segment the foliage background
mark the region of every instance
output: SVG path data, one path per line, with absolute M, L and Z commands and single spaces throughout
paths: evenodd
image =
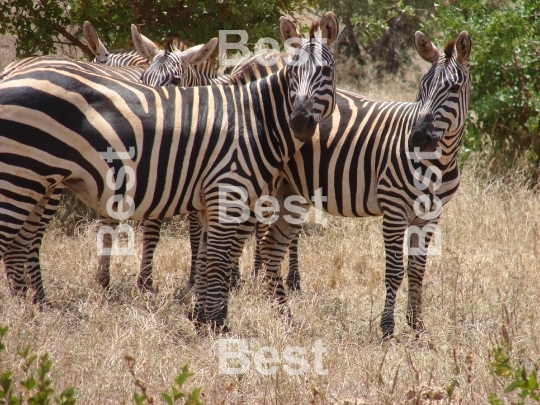
M 195 43 L 205 43 L 222 29 L 246 29 L 251 40 L 266 37 L 278 38 L 277 21 L 282 14 L 297 16 L 303 22 L 327 10 L 334 10 L 343 28 L 337 46 L 338 61 L 351 67 L 344 74 L 359 78 L 375 67 L 379 80 L 385 74 L 397 75 L 395 80 L 403 80 L 403 73 L 410 65 L 414 52 L 412 42 L 414 32 L 420 29 L 435 39 L 439 46 L 463 30 L 467 30 L 473 39 L 472 66 L 473 88 L 467 131 L 464 141 L 465 151 L 489 152 L 493 169 L 499 170 L 518 165 L 527 169 L 530 180 L 537 181 L 540 158 L 540 139 L 538 135 L 540 115 L 540 22 L 540 2 L 533 0 L 498 1 L 446 0 L 436 3 L 423 0 L 378 1 L 360 0 L 208 0 L 140 0 L 3 0 L 0 4 L 0 33 L 14 35 L 17 56 L 56 53 L 58 46 L 74 46 L 92 57 L 82 38 L 81 26 L 85 20 L 91 21 L 110 50 L 124 49 L 130 46 L 129 24 L 135 23 L 146 36 L 159 43 L 171 32 Z

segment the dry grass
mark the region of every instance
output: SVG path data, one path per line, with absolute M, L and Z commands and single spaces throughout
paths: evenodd
M 67 237 L 53 226 L 46 236 L 42 253 L 45 287 L 53 307 L 41 312 L 27 302 L 9 296 L 6 283 L 0 284 L 0 324 L 8 325 L 7 353 L 0 356 L 0 369 L 12 368 L 21 375 L 21 364 L 14 354 L 17 349 L 29 344 L 39 353 L 49 352 L 54 363 L 51 376 L 57 387 L 76 386 L 80 404 L 107 404 L 130 403 L 135 388 L 123 356 L 127 354 L 136 358 L 136 373 L 156 399 L 167 388 L 186 362 L 195 373 L 187 388 L 201 386 L 206 404 L 399 404 L 442 403 L 447 385 L 457 380 L 453 403 L 484 404 L 490 392 L 502 393 L 502 388 L 489 373 L 490 349 L 502 339 L 505 328 L 516 360 L 530 367 L 539 356 L 540 307 L 538 298 L 539 198 L 523 187 L 481 177 L 484 168 L 472 160 L 464 167 L 462 186 L 442 215 L 443 255 L 429 258 L 424 286 L 424 318 L 430 333 L 417 341 L 405 323 L 406 281 L 398 294 L 396 317 L 396 342 L 383 346 L 378 325 L 384 298 L 384 255 L 380 219 L 355 220 L 332 217 L 325 228 L 308 225 L 300 243 L 300 261 L 304 291 L 289 298 L 294 320 L 284 323 L 270 306 L 260 285 L 248 282 L 241 291 L 232 294 L 229 322 L 235 337 L 247 339 L 253 351 L 262 346 L 272 346 L 281 354 L 288 345 L 308 348 L 307 361 L 313 363 L 312 345 L 320 338 L 327 349 L 323 363 L 329 374 L 317 375 L 312 368 L 305 375 L 291 376 L 281 369 L 274 376 L 263 376 L 253 369 L 241 376 L 218 374 L 218 337 L 198 336 L 187 318 L 182 288 L 187 283 L 189 250 L 185 223 L 167 227 L 156 254 L 155 281 L 160 291 L 154 295 L 140 293 L 133 288 L 139 262 L 136 256 L 115 259 L 112 270 L 112 291 L 105 293 L 92 280 L 97 264 L 95 241 L 97 225 L 85 226 L 77 238 Z M 412 100 L 415 90 L 409 79 L 397 85 L 389 80 L 362 91 L 376 98 Z M 252 244 L 242 258 L 243 273 L 246 278 L 253 260 Z
M 359 403 L 427 403 L 428 392 L 439 398 L 453 379 L 460 383 L 454 397 L 466 403 L 485 403 L 488 393 L 502 391 L 489 373 L 490 349 L 502 339 L 502 328 L 507 329 L 514 351 L 527 366 L 539 357 L 538 252 L 538 198 L 523 188 L 474 178 L 479 169 L 467 165 L 461 189 L 442 214 L 443 254 L 429 259 L 425 282 L 424 317 L 430 333 L 416 342 L 405 322 L 406 284 L 399 293 L 396 315 L 397 342 L 381 347 L 378 324 L 384 296 L 384 256 L 379 219 L 354 220 L 331 217 L 327 227 L 307 226 L 299 247 L 304 291 L 291 297 L 292 322 L 285 322 L 277 317 L 259 285 L 250 283 L 232 296 L 229 323 L 236 337 L 248 339 L 253 350 L 269 345 L 281 352 L 288 346 L 302 346 L 309 350 L 318 338 L 328 350 L 322 362 L 329 374 L 319 376 L 311 370 L 301 376 L 290 376 L 282 369 L 274 376 L 262 376 L 253 369 L 241 377 L 218 374 L 217 337 L 198 337 L 186 317 L 186 306 L 179 289 L 187 282 L 189 248 L 185 227 L 168 227 L 157 252 L 155 275 L 159 294 L 142 296 L 134 288 L 138 257 L 116 258 L 113 268 L 113 290 L 104 294 L 92 280 L 97 261 L 95 249 L 95 226 L 90 226 L 78 238 L 70 238 L 51 228 L 44 242 L 45 286 L 54 307 L 40 313 L 31 305 L 9 296 L 5 283 L 0 286 L 1 324 L 9 325 L 8 354 L 0 359 L 1 368 L 21 369 L 13 354 L 16 348 L 29 344 L 40 353 L 49 352 L 54 362 L 52 376 L 57 386 L 72 385 L 78 388 L 80 404 L 129 403 L 134 387 L 123 356 L 129 354 L 137 359 L 136 371 L 155 397 L 167 388 L 186 361 L 195 374 L 188 387 L 202 386 L 205 403 L 248 404 L 341 403 L 355 397 Z M 249 248 L 243 258 L 243 274 L 247 276 L 253 253 Z M 313 356 L 309 351 L 305 358 L 312 364 Z

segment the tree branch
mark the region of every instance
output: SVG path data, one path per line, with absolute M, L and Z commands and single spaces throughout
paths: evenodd
M 52 28 L 71 42 L 71 45 L 79 47 L 90 59 L 94 59 L 95 57 L 94 53 L 90 49 L 88 46 L 83 43 L 76 37 L 70 33 L 63 27 L 56 23 L 52 23 Z

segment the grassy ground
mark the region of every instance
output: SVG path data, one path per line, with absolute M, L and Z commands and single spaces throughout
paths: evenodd
M 411 404 L 448 402 L 446 387 L 456 382 L 451 403 L 486 404 L 489 393 L 502 394 L 504 386 L 489 373 L 491 349 L 502 341 L 511 348 L 512 360 L 531 368 L 540 356 L 539 335 L 538 269 L 540 208 L 537 196 L 518 184 L 518 179 L 486 180 L 484 165 L 472 158 L 463 168 L 462 187 L 445 209 L 440 226 L 442 230 L 442 255 L 429 258 L 424 286 L 424 318 L 430 333 L 416 342 L 405 321 L 406 283 L 400 289 L 396 309 L 396 341 L 381 346 L 379 324 L 384 298 L 384 254 L 380 219 L 355 220 L 331 217 L 326 228 L 308 224 L 299 244 L 303 292 L 289 296 L 293 321 L 283 322 L 269 305 L 261 285 L 247 282 L 241 290 L 232 294 L 229 316 L 230 337 L 248 340 L 252 354 L 262 346 L 271 346 L 281 354 L 289 346 L 303 346 L 310 366 L 305 374 L 292 376 L 281 366 L 275 375 L 265 376 L 252 369 L 239 376 L 219 374 L 219 337 L 198 335 L 186 317 L 188 299 L 183 288 L 187 283 L 189 252 L 186 224 L 178 220 L 166 228 L 156 255 L 155 282 L 160 291 L 155 295 L 139 293 L 134 287 L 139 261 L 137 255 L 115 259 L 112 268 L 112 290 L 105 294 L 93 280 L 97 262 L 95 243 L 97 224 L 82 225 L 78 237 L 69 237 L 52 225 L 45 239 L 42 254 L 45 287 L 53 307 L 41 312 L 29 303 L 9 296 L 6 283 L 0 283 L 0 324 L 11 327 L 6 339 L 7 351 L 0 355 L 0 370 L 11 369 L 22 376 L 22 364 L 13 353 L 29 344 L 40 354 L 48 352 L 53 360 L 52 377 L 56 387 L 76 386 L 80 404 L 108 404 L 131 403 L 135 386 L 123 356 L 130 355 L 136 359 L 135 372 L 158 402 L 159 394 L 167 389 L 186 362 L 195 374 L 186 387 L 201 387 L 206 404 Z M 412 100 L 419 70 L 395 84 L 390 81 L 367 85 L 353 79 L 349 86 L 375 98 Z M 311 348 L 319 338 L 327 351 L 321 360 L 327 375 L 316 374 Z M 252 243 L 242 257 L 242 272 L 246 278 L 253 260 Z M 513 397 L 502 395 L 507 403 Z

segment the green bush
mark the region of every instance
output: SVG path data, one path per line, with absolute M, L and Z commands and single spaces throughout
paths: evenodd
M 64 389 L 59 396 L 55 396 L 55 390 L 49 377 L 52 363 L 47 352 L 39 357 L 31 352 L 31 348 L 27 347 L 16 353 L 22 361 L 22 370 L 25 376 L 19 379 L 15 378 L 13 370 L 5 370 L 0 367 L 0 405 L 48 405 L 54 403 L 58 405 L 74 405 L 76 401 L 75 390 L 72 386 Z M 163 392 L 160 397 L 168 405 L 179 404 L 186 405 L 202 405 L 200 398 L 201 389 L 197 388 L 190 392 L 183 392 L 183 384 L 193 375 L 186 364 L 174 381 L 170 392 Z M 146 385 L 136 377 L 134 371 L 135 359 L 129 356 L 125 356 L 129 371 L 134 379 L 134 384 L 140 391 L 134 393 L 133 400 L 136 405 L 154 405 L 154 399 L 147 394 Z M 3 339 L 8 331 L 8 327 L 0 326 L 0 353 L 6 349 Z
M 528 162 L 537 165 L 540 154 L 540 139 L 538 135 L 540 119 L 540 4 L 537 0 L 491 1 L 461 0 L 458 5 L 440 5 L 437 18 L 424 23 L 432 29 L 438 28 L 445 39 L 455 36 L 462 30 L 468 31 L 473 41 L 473 50 L 471 54 L 472 93 L 467 132 L 464 142 L 466 147 L 477 150 L 488 142 L 504 167 L 514 163 L 518 159 L 525 158 Z
M 242 0 L 214 0 L 210 1 L 190 0 L 133 1 L 129 0 L 50 0 L 44 1 L 22 0 L 8 0 L 0 2 L 0 34 L 8 33 L 16 37 L 17 57 L 33 55 L 40 52 L 44 54 L 55 53 L 57 44 L 64 43 L 81 48 L 90 58 L 94 57 L 81 40 L 83 23 L 86 19 L 93 24 L 104 43 L 111 50 L 128 47 L 131 36 L 130 24 L 136 24 L 146 36 L 155 41 L 161 41 L 169 33 L 179 34 L 183 38 L 196 43 L 203 43 L 218 35 L 218 30 L 240 29 L 247 30 L 251 46 L 261 37 L 278 38 L 277 23 L 281 15 L 300 11 L 311 2 L 302 0 L 281 0 L 277 1 L 259 0 L 246 1 Z
M 47 405 L 52 403 L 53 399 L 56 404 L 61 405 L 72 405 L 76 403 L 75 394 L 75 390 L 71 387 L 64 389 L 59 396 L 54 397 L 55 391 L 50 380 L 49 375 L 52 364 L 47 353 L 39 357 L 31 352 L 30 348 L 27 347 L 17 353 L 18 357 L 23 361 L 22 366 L 24 377 L 19 380 L 13 378 L 14 372 L 11 370 L 0 370 L 0 404 L 17 405 L 21 404 L 36 405 Z M 0 326 L 0 351 L 5 350 L 5 345 L 2 340 L 9 328 Z
M 497 346 L 492 351 L 491 374 L 505 382 L 506 386 L 504 390 L 506 395 L 518 390 L 517 396 L 521 399 L 516 402 L 511 402 L 517 405 L 524 405 L 526 398 L 540 404 L 540 388 L 537 381 L 537 369 L 528 372 L 524 366 L 518 367 L 513 366 L 510 361 L 510 356 L 508 353 L 508 348 L 504 346 Z M 488 399 L 489 403 L 493 405 L 502 405 L 503 403 L 499 396 L 491 394 Z

